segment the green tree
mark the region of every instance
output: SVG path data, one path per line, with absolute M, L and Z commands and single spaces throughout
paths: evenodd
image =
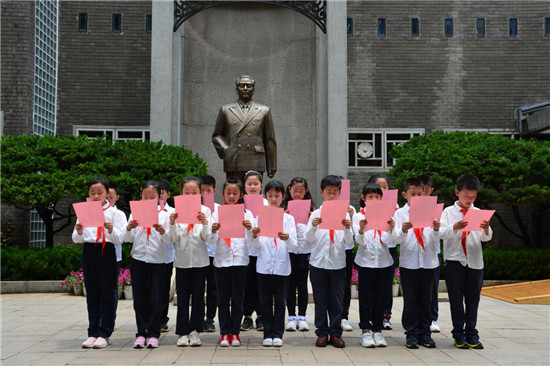
M 490 208 L 492 204 L 503 204 L 511 207 L 519 229 L 516 230 L 505 223 L 497 212 L 496 217 L 506 230 L 523 241 L 528 247 L 533 245 L 531 235 L 519 208 L 528 206 L 535 222 L 545 213 L 549 211 L 550 191 L 550 143 L 533 139 L 525 140 L 517 140 L 502 136 L 485 133 L 447 132 L 436 131 L 435 133 L 415 137 L 408 142 L 393 148 L 390 155 L 398 160 L 389 173 L 400 187 L 405 179 L 427 173 L 433 180 L 439 197 L 449 203 L 456 199 L 454 192 L 457 177 L 468 172 L 477 175 L 483 184 L 475 204 L 483 208 Z
M 126 201 L 138 198 L 141 184 L 147 180 L 165 178 L 175 187 L 179 187 L 182 178 L 186 176 L 207 174 L 207 167 L 204 161 L 190 151 L 178 146 L 166 145 L 161 142 L 123 141 L 114 142 L 105 138 L 90 139 L 85 136 L 52 136 L 22 135 L 14 136 L 4 135 L 1 141 L 2 165 L 2 174 L 0 180 L 2 191 L 1 200 L 3 204 L 25 209 L 35 208 L 46 225 L 46 246 L 53 247 L 53 235 L 73 223 L 74 213 L 71 205 L 63 212 L 58 211 L 58 203 L 65 197 L 72 194 L 81 199 L 87 196 L 87 183 L 96 176 L 103 176 L 117 183 Z M 60 222 L 55 228 L 55 222 Z

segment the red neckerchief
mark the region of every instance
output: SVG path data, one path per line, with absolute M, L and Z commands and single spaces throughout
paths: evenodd
M 462 234 L 461 242 L 464 253 L 466 256 L 467 258 L 466 240 L 467 237 L 470 233 L 470 231 L 463 231 Z M 460 212 L 465 216 L 467 212 L 468 211 L 464 209 L 460 209 Z
M 274 239 L 274 243 L 277 249 L 277 242 L 275 237 Z
M 99 226 L 101 227 L 97 227 L 96 244 L 98 243 L 98 242 L 101 238 L 103 235 L 102 246 L 101 254 L 103 257 L 104 248 L 106 244 L 105 229 L 103 226 Z M 104 211 L 111 207 L 111 203 L 108 201 L 109 203 L 107 207 L 102 209 Z
M 188 226 L 186 234 L 187 236 L 191 230 L 192 231 L 194 227 L 194 224 L 188 224 Z
M 414 228 L 413 230 L 415 235 L 417 239 L 417 240 L 422 248 L 422 249 L 426 249 L 424 248 L 423 235 L 424 228 Z

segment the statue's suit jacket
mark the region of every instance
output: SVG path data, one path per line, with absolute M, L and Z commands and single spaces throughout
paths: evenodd
M 254 102 L 250 102 L 250 109 L 245 116 L 237 102 L 221 106 L 212 137 L 213 143 L 220 158 L 224 160 L 224 172 L 239 172 L 253 170 L 263 172 L 277 169 L 277 149 L 272 118 L 269 107 Z

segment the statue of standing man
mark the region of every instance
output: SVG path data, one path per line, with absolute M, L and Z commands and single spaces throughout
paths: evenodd
M 239 98 L 237 102 L 222 106 L 219 112 L 212 138 L 213 143 L 219 156 L 224 161 L 224 169 L 227 178 L 232 176 L 241 180 L 247 171 L 254 170 L 262 174 L 267 170 L 267 175 L 271 178 L 275 175 L 277 167 L 277 149 L 272 118 L 269 107 L 252 101 L 255 83 L 254 79 L 246 74 L 237 79 L 236 88 Z

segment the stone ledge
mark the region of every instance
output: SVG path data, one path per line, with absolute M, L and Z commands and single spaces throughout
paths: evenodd
M 62 293 L 67 291 L 61 287 L 61 280 L 48 280 L 44 281 L 0 281 L 0 294 L 21 293 Z

